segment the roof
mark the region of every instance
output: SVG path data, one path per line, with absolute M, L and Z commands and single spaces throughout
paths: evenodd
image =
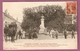
M 4 15 L 9 18 L 19 23 L 21 23 L 19 21 L 15 19 L 10 15 L 6 13 L 3 12 Z

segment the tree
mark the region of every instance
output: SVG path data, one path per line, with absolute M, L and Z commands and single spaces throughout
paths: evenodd
M 22 29 L 26 30 L 27 29 L 28 29 L 32 27 L 32 28 L 37 27 L 38 29 L 40 25 L 40 21 L 42 14 L 44 16 L 45 22 L 44 20 L 45 26 L 46 27 L 48 27 L 48 29 L 55 28 L 53 29 L 62 30 L 64 27 L 64 21 L 65 13 L 61 6 L 55 5 L 47 5 L 45 6 L 41 6 L 30 8 L 24 8 L 23 10 L 24 18 L 23 16 L 23 21 L 21 25 Z

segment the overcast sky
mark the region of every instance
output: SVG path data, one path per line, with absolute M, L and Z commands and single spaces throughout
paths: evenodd
M 22 22 L 23 16 L 23 12 L 22 14 L 23 8 L 27 8 L 30 7 L 30 8 L 39 6 L 40 5 L 59 5 L 63 7 L 61 8 L 65 8 L 66 6 L 66 2 L 3 2 L 3 13 L 7 8 L 8 13 L 10 13 L 10 15 L 14 17 L 16 20 L 18 17 L 18 21 L 21 22 Z

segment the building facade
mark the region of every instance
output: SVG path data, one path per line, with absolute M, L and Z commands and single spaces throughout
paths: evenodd
M 6 21 L 8 25 L 12 22 L 16 22 L 18 30 L 19 29 L 21 29 L 21 25 L 20 27 L 21 24 L 18 20 L 14 19 L 9 13 L 3 12 L 3 29 Z
M 77 23 L 77 15 L 75 14 L 71 14 L 73 15 L 66 15 L 64 19 L 64 24 L 73 24 Z

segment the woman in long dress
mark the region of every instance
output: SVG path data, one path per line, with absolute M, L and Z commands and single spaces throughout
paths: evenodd
M 54 38 L 54 33 L 56 32 L 52 29 L 50 32 L 51 37 Z

